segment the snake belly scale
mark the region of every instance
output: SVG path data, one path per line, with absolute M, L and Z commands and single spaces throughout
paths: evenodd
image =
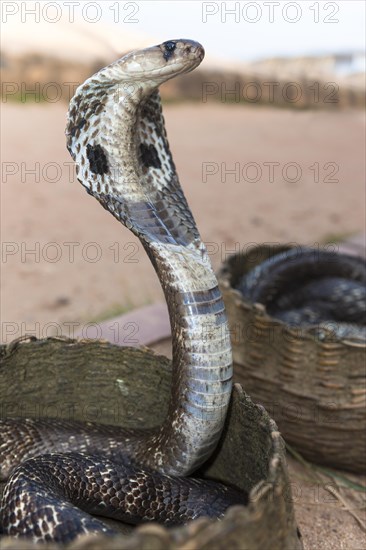
M 220 291 L 194 220 L 180 185 L 167 140 L 158 88 L 166 80 L 195 69 L 203 59 L 204 51 L 199 43 L 181 39 L 130 53 L 98 72 L 78 88 L 70 103 L 66 133 L 68 149 L 75 162 L 77 177 L 86 190 L 140 239 L 159 277 L 169 309 L 173 341 L 173 380 L 169 409 L 165 422 L 157 430 L 135 431 L 89 423 L 69 422 L 53 419 L 5 419 L 0 422 L 0 454 L 2 478 L 9 477 L 1 504 L 2 533 L 20 537 L 66 542 L 83 533 L 110 532 L 110 528 L 89 514 L 103 515 L 133 523 L 150 519 L 173 525 L 203 515 L 220 518 L 230 504 L 245 503 L 246 497 L 241 491 L 221 485 L 183 477 L 194 471 L 210 457 L 220 438 L 232 390 L 232 355 L 226 315 Z

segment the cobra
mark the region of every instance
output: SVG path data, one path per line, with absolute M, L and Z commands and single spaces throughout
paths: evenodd
M 0 509 L 3 533 L 18 536 L 31 536 L 35 540 L 53 540 L 65 542 L 85 532 L 110 532 L 110 528 L 97 519 L 79 510 L 76 505 L 93 514 L 101 514 L 133 523 L 149 519 L 171 525 L 204 515 L 220 517 L 230 504 L 245 502 L 244 494 L 232 488 L 191 479 L 174 479 L 190 474 L 208 459 L 218 443 L 227 411 L 232 387 L 232 358 L 227 320 L 220 291 L 194 220 L 180 185 L 167 140 L 158 88 L 164 81 L 197 68 L 205 55 L 201 44 L 183 39 L 169 41 L 157 46 L 130 53 L 98 72 L 78 88 L 70 103 L 66 133 L 68 149 L 75 162 L 78 181 L 111 213 L 140 239 L 157 273 L 167 301 L 173 337 L 173 381 L 168 415 L 160 428 L 148 431 L 127 431 L 113 427 L 56 420 L 8 419 L 1 422 L 0 431 L 3 443 L 0 447 L 3 478 L 11 473 Z

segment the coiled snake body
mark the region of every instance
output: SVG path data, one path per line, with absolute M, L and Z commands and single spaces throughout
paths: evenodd
M 78 178 L 87 191 L 140 239 L 157 272 L 167 300 L 173 336 L 173 383 L 168 415 L 160 429 L 143 432 L 120 430 L 111 427 L 54 420 L 6 419 L 0 423 L 2 477 L 11 476 L 6 486 L 1 507 L 2 532 L 17 536 L 31 536 L 35 540 L 67 541 L 84 532 L 110 531 L 103 523 L 79 510 L 134 522 L 153 519 L 171 525 L 204 514 L 219 518 L 230 504 L 244 502 L 244 495 L 234 489 L 193 479 L 174 479 L 170 476 L 186 476 L 205 462 L 215 448 L 223 427 L 232 388 L 232 356 L 227 321 L 221 294 L 194 221 L 179 183 L 167 141 L 157 87 L 166 80 L 195 68 L 205 55 L 202 46 L 190 40 L 173 40 L 148 49 L 132 52 L 98 72 L 78 88 L 70 104 L 66 134 L 68 148 L 75 162 Z
M 354 256 L 304 247 L 297 247 L 277 254 L 260 263 L 241 278 L 237 287 L 244 297 L 253 303 L 257 302 L 265 305 L 269 314 L 291 326 L 314 329 L 321 339 L 326 333 L 332 337 L 357 341 L 366 341 L 366 267 L 364 259 Z

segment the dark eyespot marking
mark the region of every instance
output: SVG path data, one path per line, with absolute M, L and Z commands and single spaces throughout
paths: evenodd
M 108 161 L 104 150 L 99 144 L 93 145 L 87 144 L 86 150 L 86 154 L 90 164 L 90 170 L 95 174 L 103 175 L 109 171 Z
M 176 42 L 174 41 L 167 41 L 162 44 L 164 47 L 164 52 L 163 56 L 166 61 L 173 55 L 173 53 L 176 48 Z
M 147 168 L 151 167 L 161 169 L 161 162 L 157 152 L 155 148 L 152 144 L 146 145 L 142 143 L 140 146 L 140 154 L 143 165 Z
M 85 124 L 86 123 L 86 119 L 85 118 L 81 118 L 77 125 L 73 126 L 71 129 L 70 133 L 72 137 L 74 137 L 76 133 L 77 130 L 81 130 Z

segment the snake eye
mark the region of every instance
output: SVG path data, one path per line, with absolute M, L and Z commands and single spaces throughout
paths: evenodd
M 168 41 L 164 43 L 164 45 L 165 49 L 170 52 L 174 51 L 176 47 L 176 43 L 173 41 Z
M 169 59 L 176 48 L 176 42 L 174 41 L 168 41 L 163 43 L 164 49 L 165 49 L 164 54 L 164 59 L 167 61 Z

